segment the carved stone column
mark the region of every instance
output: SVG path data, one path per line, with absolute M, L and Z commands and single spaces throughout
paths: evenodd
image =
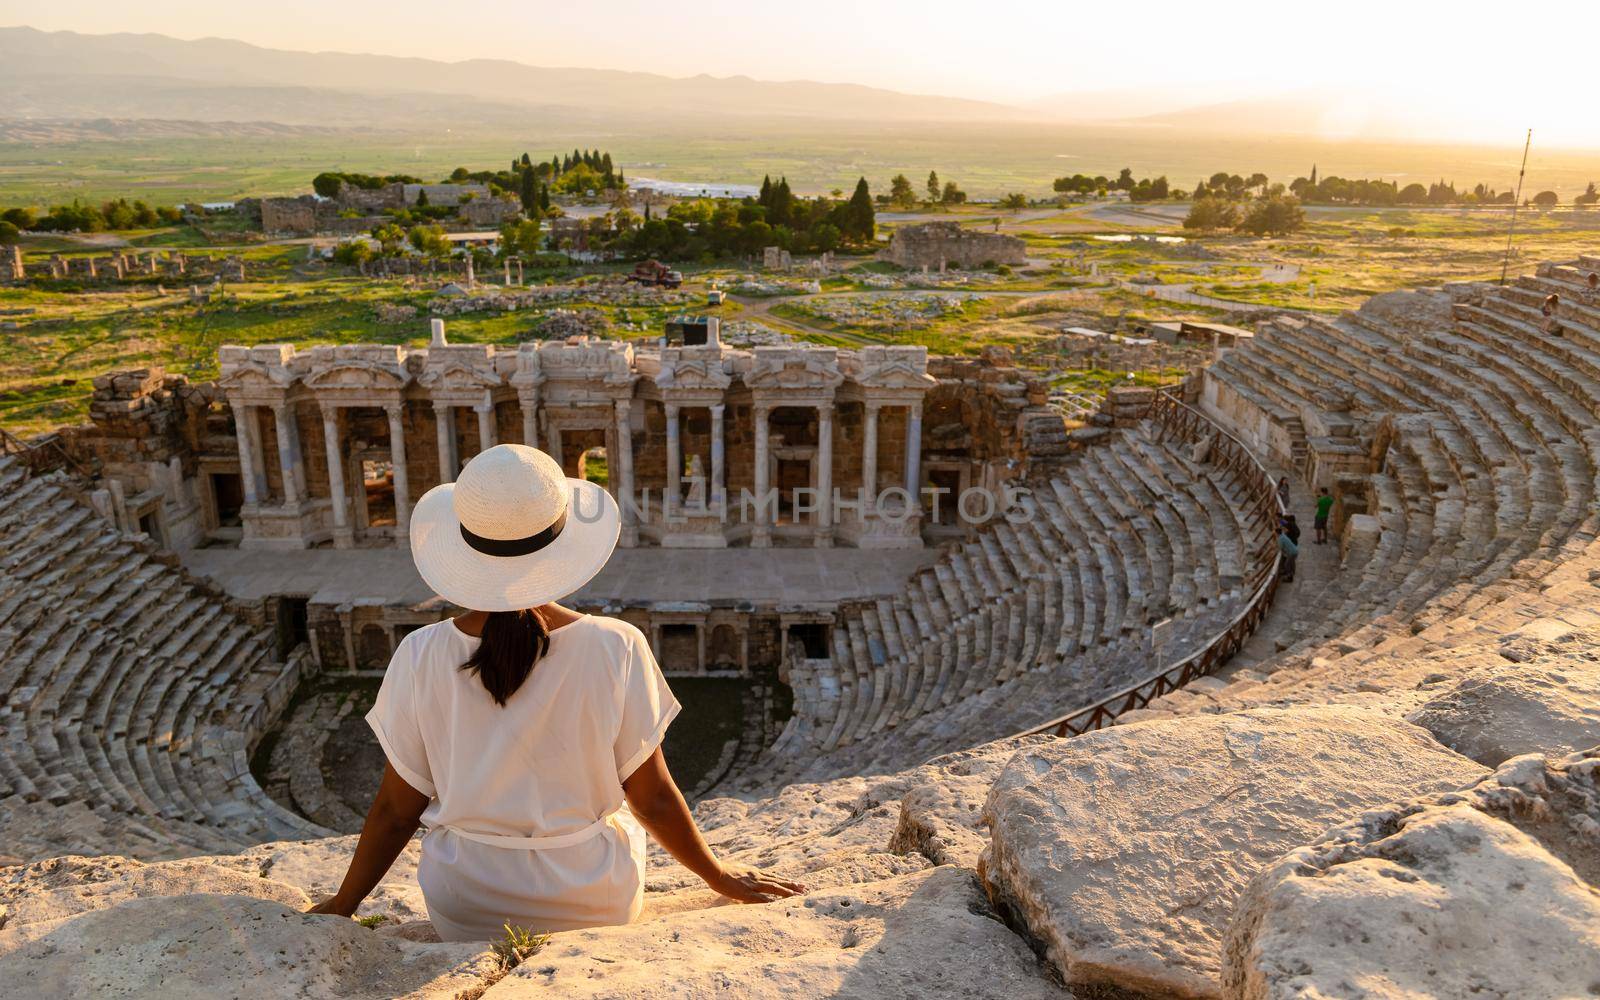
M 681 484 L 682 462 L 680 434 L 680 416 L 679 405 L 672 403 L 664 403 L 667 436 L 666 441 L 667 483 L 666 507 L 668 512 L 676 512 L 681 506 Z
M 615 401 L 616 426 L 615 430 L 616 450 L 614 458 L 607 456 L 611 462 L 614 476 L 613 492 L 619 504 L 622 525 L 619 543 L 625 547 L 635 547 L 638 543 L 638 529 L 634 510 L 635 500 L 633 481 L 633 461 L 631 423 L 632 403 L 631 399 Z
M 251 455 L 251 474 L 254 479 L 258 500 L 263 503 L 270 502 L 270 491 L 266 468 L 266 457 L 257 407 L 245 407 L 247 433 L 249 438 Z
M 458 474 L 456 447 L 455 418 L 453 406 L 435 401 L 434 407 L 437 436 L 439 475 L 441 483 L 453 482 Z
M 864 408 L 864 431 L 862 473 L 862 486 L 865 493 L 868 507 L 874 506 L 877 493 L 878 453 L 878 420 L 880 407 L 876 404 L 867 403 Z
M 911 496 L 912 509 L 920 509 L 920 462 L 922 411 L 921 403 L 908 405 L 905 462 L 905 489 Z
M 814 546 L 821 548 L 831 547 L 833 540 L 832 507 L 832 487 L 833 421 L 834 409 L 831 403 L 818 406 L 817 488 L 819 496 L 814 523 Z
M 562 443 L 562 437 L 560 428 L 550 421 L 547 410 L 547 451 L 554 460 L 565 470 Z
M 769 460 L 769 428 L 770 406 L 758 405 L 752 408 L 755 424 L 754 490 L 756 497 L 755 523 L 752 530 L 751 547 L 771 547 L 771 526 L 768 520 L 767 493 L 770 488 Z
M 349 524 L 345 491 L 343 449 L 339 436 L 337 407 L 325 403 L 321 409 L 334 525 L 334 539 L 336 548 L 349 548 L 353 546 L 353 534 Z
M 473 407 L 477 417 L 480 453 L 494 447 L 496 443 L 495 410 L 493 402 L 486 402 Z
M 390 446 L 393 471 L 393 488 L 397 542 L 403 547 L 408 544 L 409 532 L 409 503 L 408 472 L 405 445 L 403 404 L 395 403 L 386 406 L 390 438 Z
M 260 502 L 255 471 L 256 459 L 254 453 L 252 436 L 249 432 L 250 421 L 253 417 L 252 408 L 241 404 L 232 404 L 234 418 L 239 459 L 241 483 L 246 505 L 255 505 Z
M 537 397 L 531 395 L 520 398 L 522 427 L 522 443 L 529 447 L 538 448 L 537 421 Z
M 278 403 L 272 407 L 274 416 L 278 454 L 285 504 L 289 506 L 296 506 L 300 499 L 300 490 L 297 478 L 296 459 L 299 451 L 294 440 L 297 432 L 291 407 L 286 403 Z
M 719 512 L 726 512 L 725 461 L 725 405 L 717 404 L 710 407 L 711 417 L 711 483 L 710 494 L 712 506 Z

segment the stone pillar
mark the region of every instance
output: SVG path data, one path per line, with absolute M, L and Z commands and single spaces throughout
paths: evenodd
M 862 473 L 862 485 L 866 495 L 866 501 L 869 508 L 874 506 L 878 490 L 877 483 L 878 457 L 878 420 L 880 407 L 876 404 L 867 403 L 864 408 L 864 431 Z
M 494 447 L 496 443 L 495 410 L 493 402 L 486 402 L 474 407 L 474 411 L 477 415 L 478 431 L 480 442 L 480 453 Z
M 613 479 L 613 493 L 619 504 L 622 525 L 620 543 L 625 547 L 635 547 L 639 540 L 634 508 L 633 465 L 631 423 L 632 401 L 619 399 L 615 402 L 616 426 L 614 437 L 616 442 L 615 456 L 607 455 Z
M 257 505 L 262 498 L 258 492 L 258 482 L 255 474 L 256 458 L 254 452 L 254 441 L 249 429 L 253 414 L 252 407 L 236 403 L 232 405 L 239 458 L 241 483 L 246 505 Z
M 712 507 L 720 512 L 725 512 L 726 507 L 724 419 L 725 413 L 725 405 L 717 404 L 710 407 L 711 417 L 711 454 L 710 469 L 711 483 L 709 493 Z
M 818 406 L 817 490 L 819 495 L 814 523 L 814 545 L 819 548 L 832 547 L 833 538 L 832 509 L 831 505 L 832 491 L 833 416 L 834 410 L 832 403 Z
M 252 460 L 252 474 L 255 480 L 256 490 L 259 500 L 264 503 L 271 501 L 265 461 L 265 452 L 258 412 L 255 407 L 246 407 L 246 413 Z
M 434 406 L 437 437 L 438 461 L 441 483 L 454 482 L 458 471 L 457 467 L 455 417 L 453 406 L 435 401 Z
M 564 470 L 564 466 L 561 431 L 559 427 L 549 421 L 547 413 L 547 451 Z
M 294 424 L 293 408 L 287 403 L 279 403 L 273 406 L 280 471 L 283 483 L 284 503 L 290 506 L 298 505 L 300 497 L 300 482 L 297 477 L 297 464 L 298 450 L 294 441 L 297 429 Z
M 534 448 L 538 448 L 537 419 L 537 397 L 525 397 L 520 399 L 522 427 L 522 444 Z
M 390 438 L 390 446 L 393 471 L 393 490 L 397 540 L 402 547 L 408 545 L 409 531 L 409 503 L 408 472 L 405 445 L 405 433 L 402 402 L 386 405 Z
M 908 406 L 905 461 L 905 489 L 911 495 L 912 509 L 920 509 L 920 463 L 922 410 L 920 402 Z
M 680 418 L 679 405 L 667 402 L 664 406 L 666 418 L 666 433 L 667 491 L 666 506 L 667 512 L 676 512 L 681 506 L 681 484 L 682 462 L 680 435 Z
M 349 524 L 345 492 L 343 450 L 338 431 L 338 412 L 336 407 L 324 404 L 322 408 L 323 431 L 326 451 L 334 527 L 334 541 L 337 548 L 349 548 L 353 546 L 353 534 Z
M 755 424 L 754 490 L 756 497 L 756 519 L 752 530 L 751 547 L 771 547 L 771 527 L 767 519 L 766 494 L 770 487 L 769 462 L 769 428 L 770 406 L 757 405 L 752 408 Z

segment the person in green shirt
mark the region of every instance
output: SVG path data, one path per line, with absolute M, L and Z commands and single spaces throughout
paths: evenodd
M 1327 540 L 1327 532 L 1328 522 L 1334 500 L 1327 487 L 1321 487 L 1316 502 L 1314 522 L 1316 544 L 1325 544 Z

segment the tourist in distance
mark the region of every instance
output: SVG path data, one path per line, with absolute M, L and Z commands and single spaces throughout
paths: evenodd
M 1287 476 L 1282 476 L 1277 485 L 1278 498 L 1286 508 L 1290 500 L 1290 483 Z
M 1296 516 L 1292 514 L 1288 514 L 1285 518 L 1284 522 L 1286 532 L 1298 548 L 1300 542 L 1301 532 Z
M 1590 272 L 1587 277 L 1583 297 L 1590 306 L 1600 303 L 1600 273 Z
M 1327 487 L 1321 487 L 1316 502 L 1314 521 L 1315 540 L 1316 544 L 1326 544 L 1328 539 L 1327 532 L 1329 518 L 1334 501 Z
M 1546 297 L 1540 311 L 1545 318 L 1543 328 L 1545 333 L 1554 337 L 1561 337 L 1563 333 L 1562 326 L 1559 317 L 1560 300 L 1558 294 L 1552 293 Z
M 1292 583 L 1294 578 L 1295 565 L 1299 549 L 1297 545 L 1289 535 L 1287 521 L 1280 524 L 1278 535 L 1278 542 L 1281 558 L 1281 566 L 1280 579 L 1282 583 Z
M 618 539 L 620 516 L 615 500 L 596 484 L 566 478 L 553 459 L 532 447 L 507 444 L 488 449 L 469 461 L 456 482 L 434 487 L 416 504 L 409 529 L 417 571 L 435 592 L 468 612 L 409 633 L 395 652 L 368 718 L 388 761 L 342 887 L 311 912 L 350 916 L 382 878 L 419 826 L 427 826 L 417 876 L 433 926 L 444 940 L 487 940 L 503 936 L 505 925 L 548 931 L 628 923 L 643 907 L 644 831 L 716 891 L 739 902 L 763 902 L 805 891 L 803 885 L 756 869 L 720 863 L 706 844 L 664 760 L 660 741 L 680 708 L 639 629 L 619 620 L 580 614 L 553 603 L 591 580 L 607 562 Z

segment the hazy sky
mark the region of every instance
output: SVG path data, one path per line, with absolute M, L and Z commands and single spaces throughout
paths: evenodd
M 1600 146 L 1599 98 L 1590 75 L 1600 23 L 1595 4 L 1553 0 L 1494 7 L 1401 0 L 1223 6 L 1156 0 L 1124 5 L 1061 2 L 814 0 L 779 5 L 748 0 L 611 0 L 605 3 L 466 0 L 285 0 L 239 4 L 205 0 L 89 0 L 77 3 L 0 0 L 0 23 L 98 33 L 124 31 L 235 38 L 271 47 L 420 56 L 450 60 L 494 56 L 539 65 L 645 70 L 676 76 L 707 74 L 862 83 L 908 91 L 1021 102 L 1069 91 L 1178 87 L 1200 99 L 1278 93 L 1305 88 L 1354 89 L 1351 116 L 1422 105 L 1450 131 L 1477 137 L 1535 126 L 1549 138 Z

